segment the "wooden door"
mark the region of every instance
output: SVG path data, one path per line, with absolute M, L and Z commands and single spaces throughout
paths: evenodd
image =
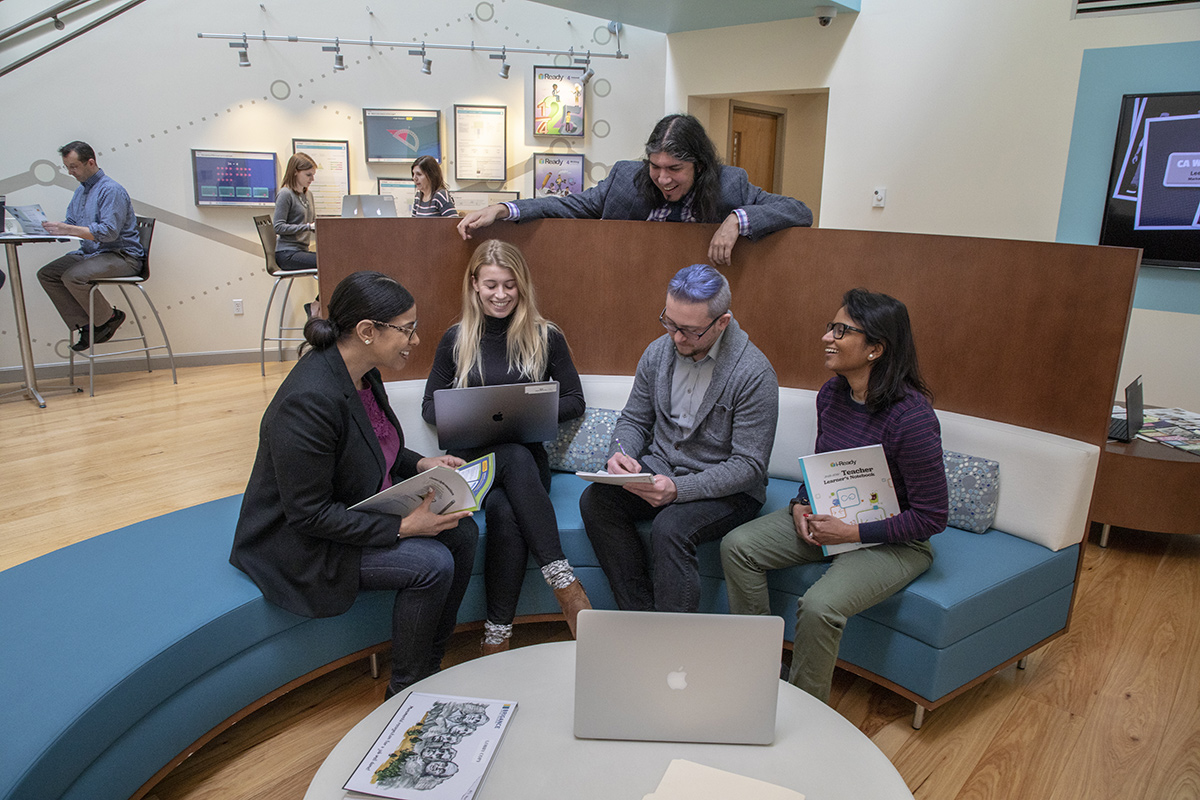
M 731 116 L 731 127 L 732 131 L 729 164 L 746 169 L 751 183 L 768 191 L 779 192 L 776 182 L 776 148 L 779 118 L 776 114 L 755 110 L 735 107 Z

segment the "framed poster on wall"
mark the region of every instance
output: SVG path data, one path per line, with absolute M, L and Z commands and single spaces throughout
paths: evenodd
M 363 108 L 364 138 L 367 162 L 410 162 L 423 155 L 429 155 L 436 160 L 441 161 L 440 132 L 440 111 L 417 109 L 369 109 Z
M 584 154 L 535 153 L 533 157 L 534 161 L 534 197 L 561 197 L 583 191 Z
M 534 66 L 534 93 L 533 136 L 563 136 L 582 137 L 584 133 L 584 86 L 583 81 L 584 67 Z
M 454 107 L 455 142 L 455 179 L 460 182 L 503 181 L 507 180 L 506 135 L 506 106 L 456 105 Z
M 412 217 L 412 207 L 415 197 L 415 182 L 410 178 L 389 178 L 379 177 L 377 181 L 377 195 L 390 195 L 395 199 L 397 215 L 401 217 Z
M 309 187 L 309 192 L 314 202 L 315 213 L 319 217 L 340 217 L 342 196 L 350 194 L 348 140 L 292 139 L 293 154 L 302 152 L 311 157 L 317 164 L 317 169 L 313 183 Z

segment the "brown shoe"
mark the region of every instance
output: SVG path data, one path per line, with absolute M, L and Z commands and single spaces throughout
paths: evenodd
M 565 588 L 554 590 L 554 594 L 568 624 L 572 638 L 575 638 L 577 617 L 580 610 L 593 608 L 580 581 L 576 579 Z
M 486 641 L 481 642 L 481 652 L 483 656 L 486 656 L 509 650 L 511 639 L 507 637 L 497 644 L 490 644 Z

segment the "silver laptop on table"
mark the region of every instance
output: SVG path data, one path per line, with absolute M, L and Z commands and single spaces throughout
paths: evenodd
M 341 215 L 343 218 L 398 217 L 393 195 L 343 195 Z
M 769 744 L 774 740 L 784 622 L 780 617 L 586 610 L 579 613 L 577 628 L 574 733 L 577 738 L 741 744 Z
M 506 443 L 523 443 L 551 441 L 557 436 L 558 418 L 559 384 L 555 381 L 496 385 L 437 390 L 433 394 L 439 446 L 443 450 L 476 448 Z

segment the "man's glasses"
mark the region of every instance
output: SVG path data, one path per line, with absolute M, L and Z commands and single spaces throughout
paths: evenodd
M 678 332 L 688 339 L 694 340 L 698 340 L 704 336 L 723 315 L 719 315 L 715 318 L 702 330 L 698 332 L 690 329 L 679 327 L 665 317 L 665 306 L 663 310 L 660 314 L 659 320 L 663 327 L 672 335 Z
M 417 326 L 417 322 L 414 321 L 411 326 L 399 326 L 389 323 L 381 321 L 372 321 L 374 325 L 386 327 L 393 329 L 405 335 L 407 339 L 411 340 L 412 336 L 415 334 Z
M 842 339 L 847 331 L 851 331 L 861 333 L 865 336 L 868 335 L 866 330 L 838 322 L 829 322 L 826 327 L 826 332 L 832 332 L 834 339 Z

